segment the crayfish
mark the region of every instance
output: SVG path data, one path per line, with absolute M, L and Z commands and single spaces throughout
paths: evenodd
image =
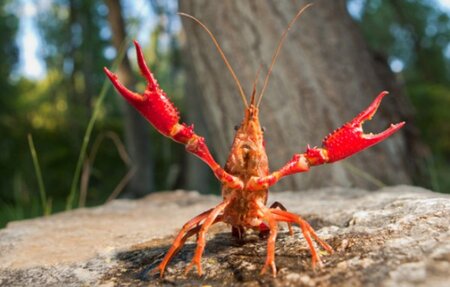
M 221 222 L 231 225 L 233 237 L 242 238 L 247 228 L 268 234 L 266 259 L 261 274 L 271 267 L 272 275 L 276 276 L 275 253 L 275 245 L 279 222 L 287 222 L 292 235 L 291 224 L 298 224 L 311 251 L 313 267 L 321 264 L 320 257 L 313 244 L 313 239 L 325 250 L 332 254 L 332 247 L 319 238 L 311 226 L 300 216 L 289 212 L 278 201 L 269 207 L 266 206 L 269 188 L 285 176 L 308 171 L 311 167 L 341 160 L 382 141 L 400 129 L 405 123 L 391 124 L 389 128 L 379 134 L 363 133 L 362 124 L 372 118 L 387 92 L 381 92 L 367 108 L 352 120 L 330 134 L 323 140 L 322 147 L 307 147 L 304 153 L 295 154 L 291 160 L 278 170 L 270 172 L 264 144 L 264 133 L 259 121 L 259 106 L 268 82 L 269 76 L 285 37 L 291 26 L 309 5 L 307 5 L 296 14 L 282 34 L 265 79 L 263 87 L 257 98 L 255 81 L 249 103 L 237 78 L 215 38 L 206 26 L 194 17 L 183 13 L 181 15 L 192 19 L 202 26 L 210 36 L 235 80 L 245 107 L 245 115 L 237 130 L 227 161 L 223 169 L 213 158 L 203 138 L 194 132 L 193 127 L 180 122 L 180 117 L 176 108 L 160 87 L 145 62 L 142 51 L 138 43 L 134 41 L 139 69 L 147 81 L 147 87 L 142 95 L 129 90 L 118 81 L 117 76 L 105 68 L 105 72 L 119 93 L 145 117 L 160 133 L 185 146 L 186 150 L 203 160 L 210 168 L 222 185 L 223 202 L 188 221 L 179 232 L 170 248 L 156 270 L 163 276 L 169 262 L 191 236 L 197 235 L 197 245 L 193 259 L 186 269 L 186 274 L 196 265 L 199 276 L 202 274 L 201 259 L 206 243 L 206 234 L 211 225 Z

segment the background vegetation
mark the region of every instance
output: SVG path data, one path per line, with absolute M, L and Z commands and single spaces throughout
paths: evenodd
M 87 125 L 96 108 L 98 115 L 87 150 L 87 158 L 91 160 L 89 164 L 84 163 L 81 173 L 81 183 L 76 185 L 75 206 L 100 204 L 122 191 L 121 181 L 131 169 L 126 146 L 123 142 L 123 103 L 110 88 L 106 93 L 106 100 L 95 108 L 106 79 L 101 68 L 111 65 L 120 54 L 112 47 L 107 5 L 102 1 L 80 1 L 62 0 L 44 1 L 8 0 L 0 2 L 0 228 L 9 221 L 42 215 L 45 211 L 52 212 L 63 210 L 66 206 Z M 418 134 L 424 142 L 422 153 L 427 160 L 423 167 L 425 176 L 415 178 L 416 183 L 440 192 L 450 192 L 450 114 L 450 13 L 437 1 L 414 0 L 404 1 L 348 0 L 349 11 L 360 27 L 370 48 L 385 58 L 405 88 L 406 93 L 413 103 Z M 183 112 L 183 99 L 184 77 L 180 51 L 184 36 L 176 11 L 176 1 L 143 0 L 122 7 L 129 38 L 143 39 L 146 56 L 161 84 Z M 168 190 L 184 186 L 182 169 L 185 162 L 183 148 L 168 141 L 152 130 L 152 156 L 154 163 L 154 190 Z M 45 65 L 45 71 L 38 77 L 30 77 L 24 72 L 31 67 L 20 58 L 28 48 L 26 42 L 19 42 L 26 21 L 30 21 L 40 41 L 38 57 Z M 25 7 L 34 7 L 33 13 L 26 14 Z M 142 90 L 144 83 L 139 82 L 136 89 Z M 39 188 L 39 171 L 42 175 L 42 184 Z M 36 155 L 33 163 L 32 152 L 35 147 Z

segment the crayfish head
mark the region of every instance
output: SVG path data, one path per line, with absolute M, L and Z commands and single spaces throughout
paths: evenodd
M 252 139 L 254 141 L 263 141 L 263 130 L 260 124 L 259 119 L 259 110 L 255 105 L 251 105 L 246 109 L 244 118 L 239 127 L 237 131 L 236 136 L 239 134 L 243 137 L 247 137 Z
M 268 172 L 268 162 L 264 144 L 263 131 L 259 122 L 258 109 L 255 105 L 251 104 L 245 111 L 245 116 L 239 127 L 237 129 L 233 144 L 225 168 L 228 172 L 245 180 L 251 176 L 265 176 Z

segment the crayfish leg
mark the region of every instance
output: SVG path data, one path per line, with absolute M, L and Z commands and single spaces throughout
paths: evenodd
M 319 243 L 322 247 L 323 248 L 330 254 L 332 254 L 334 251 L 331 246 L 319 238 L 317 234 L 315 232 L 313 228 L 311 227 L 309 223 L 303 220 L 304 223 L 306 227 L 309 231 L 309 232 L 317 243 Z
M 199 276 L 202 276 L 201 259 L 206 243 L 206 233 L 211 225 L 222 220 L 222 216 L 220 215 L 229 203 L 229 201 L 224 201 L 211 210 L 205 219 L 201 227 L 199 233 L 198 231 L 197 245 L 194 256 L 191 262 L 187 267 L 184 274 L 188 274 L 191 269 L 196 265 Z
M 313 243 L 312 238 L 323 248 L 331 254 L 333 251 L 332 247 L 327 244 L 327 243 L 320 239 L 308 222 L 307 222 L 298 215 L 285 211 L 277 209 L 271 209 L 271 212 L 275 219 L 278 221 L 288 222 L 297 224 L 301 229 L 303 235 L 309 247 L 311 253 L 312 259 L 312 265 L 314 270 L 317 265 L 321 266 L 322 264 L 320 257 L 315 248 Z
M 259 227 L 259 237 L 262 238 L 266 238 L 269 236 L 270 230 L 269 225 L 268 227 L 265 223 L 261 223 L 261 224 Z M 286 207 L 282 204 L 280 202 L 276 201 L 277 202 L 273 202 L 271 206 L 268 208 L 273 209 L 278 208 L 284 211 L 287 211 Z M 288 222 L 287 223 L 290 235 L 293 236 L 294 234 L 292 227 L 292 223 Z
M 278 208 L 284 211 L 287 211 L 287 209 L 284 205 L 277 201 L 275 201 L 269 208 L 273 209 Z M 292 227 L 292 223 L 288 222 L 287 223 L 289 231 L 289 232 L 291 236 L 295 234 L 294 233 Z
M 269 236 L 267 242 L 267 254 L 265 263 L 260 273 L 261 275 L 264 274 L 268 267 L 272 268 L 272 273 L 273 277 L 276 277 L 277 269 L 276 270 L 275 259 L 275 245 L 276 239 L 278 232 L 278 227 L 277 222 L 270 212 L 270 209 L 266 209 L 264 213 L 264 218 L 268 225 L 270 231 Z
M 176 253 L 181 249 L 187 239 L 193 235 L 198 233 L 201 227 L 201 222 L 210 214 L 213 209 L 210 209 L 200 214 L 189 221 L 184 225 L 178 234 L 170 248 L 163 259 L 163 261 L 159 264 L 157 268 L 160 272 L 160 277 L 163 277 L 167 265 L 171 260 Z

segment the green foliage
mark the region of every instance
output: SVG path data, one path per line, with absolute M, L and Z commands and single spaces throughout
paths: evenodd
M 10 75 L 13 68 L 18 60 L 18 49 L 16 45 L 15 38 L 18 28 L 19 21 L 17 17 L 10 11 L 11 7 L 11 0 L 6 0 L 0 2 L 0 33 L 1 37 L 0 44 L 0 55 L 1 59 L 0 72 L 0 86 L 2 89 L 2 94 L 10 94 L 13 90 L 13 86 L 10 82 Z M 7 102 L 4 96 L 0 97 L 1 109 L 8 108 Z
M 388 56 L 391 60 L 400 59 L 405 65 L 404 74 L 408 85 L 412 82 L 425 82 L 446 84 L 450 82 L 449 60 L 444 54 L 450 40 L 450 16 L 438 8 L 435 1 L 422 1 L 418 0 L 404 1 L 373 1 L 366 1 L 360 21 L 360 25 L 366 40 L 371 48 Z
M 0 228 L 10 221 L 42 215 L 51 208 L 53 212 L 64 210 L 78 158 L 84 158 L 79 152 L 89 117 L 92 121 L 92 136 L 87 142 L 87 157 L 92 158 L 92 144 L 108 133 L 123 139 L 123 117 L 120 107 L 123 103 L 112 89 L 106 96 L 109 100 L 102 102 L 98 96 L 103 83 L 110 87 L 102 70 L 103 66 L 111 66 L 112 60 L 106 58 L 104 53 L 109 41 L 105 7 L 102 1 L 68 1 L 58 0 L 47 10 L 38 15 L 39 31 L 45 45 L 41 55 L 46 63 L 47 73 L 44 79 L 36 81 L 21 78 L 11 85 L 9 80 L 1 83 L 3 90 L 14 96 L 7 98 L 2 92 L 0 112 L 0 133 L 2 137 L 0 144 L 0 166 L 2 174 L 0 201 Z M 88 206 L 104 203 L 130 168 L 117 150 L 125 150 L 121 143 L 103 139 L 100 144 L 89 172 L 84 168 L 80 171 L 90 179 L 85 200 Z M 166 15 L 160 15 L 160 23 L 150 36 L 152 40 L 145 52 L 149 57 L 150 66 L 156 71 L 160 83 L 179 107 L 181 102 L 184 78 L 180 68 L 178 42 L 176 33 L 167 33 L 163 24 Z M 179 176 L 179 158 L 185 155 L 183 148 L 168 141 L 152 131 L 153 157 L 155 161 L 157 190 L 171 189 L 176 186 Z M 6 61 L 1 66 L 8 74 L 0 79 L 8 79 L 16 61 L 17 49 L 13 54 L 9 50 L 13 45 L 18 22 L 14 15 L 10 14 L 16 21 L 15 29 L 9 33 L 2 33 L 2 47 Z M 36 152 L 34 160 L 39 159 L 39 165 L 34 167 L 26 137 L 32 133 Z M 11 40 L 3 42 L 3 35 L 11 35 Z M 168 46 L 161 41 L 162 37 L 170 39 Z M 142 91 L 146 84 L 142 81 L 137 89 Z M 94 119 L 89 116 L 96 111 L 98 117 Z M 140 77 L 135 66 L 136 73 L 132 76 Z M 4 19 L 0 17 L 0 29 Z M 76 192 L 81 187 L 76 183 Z M 133 21 L 137 27 L 140 21 Z M 74 196 L 74 204 L 79 200 Z
M 15 153 L 18 144 L 14 141 L 14 137 L 19 133 L 14 127 L 21 122 L 15 118 L 14 112 L 19 100 L 15 96 L 17 89 L 11 81 L 11 73 L 18 60 L 18 49 L 15 43 L 15 38 L 18 28 L 18 19 L 11 11 L 11 1 L 0 1 L 0 59 L 2 59 L 0 65 L 0 164 L 0 172 L 2 180 L 0 180 L 0 190 L 4 196 L 0 197 L 0 210 L 3 215 L 0 215 L 0 226 L 2 226 L 7 220 L 23 214 L 24 210 L 15 209 L 12 203 L 15 200 L 23 202 L 29 202 L 31 198 L 22 196 L 22 192 L 26 187 L 22 185 L 22 174 L 18 172 L 20 168 L 20 160 L 23 159 L 23 155 Z
M 437 191 L 450 192 L 450 183 L 445 174 L 450 168 L 450 59 L 448 53 L 450 49 L 450 13 L 440 10 L 436 1 L 411 0 L 407 1 L 390 1 L 366 0 L 361 15 L 358 20 L 368 45 L 374 50 L 387 56 L 390 62 L 401 61 L 404 66 L 401 77 L 405 84 L 408 95 L 416 110 L 415 124 L 420 128 L 422 139 L 431 148 L 432 154 L 423 164 L 427 165 L 431 182 L 427 185 Z M 417 183 L 423 183 L 423 179 L 416 177 Z
M 408 92 L 414 105 L 419 109 L 417 112 L 418 119 L 417 124 L 421 131 L 424 140 L 429 144 L 433 151 L 436 151 L 436 156 L 442 156 L 448 159 L 450 158 L 450 87 L 436 84 L 425 84 L 408 87 Z
M 53 90 L 63 92 L 70 109 L 66 112 L 69 126 L 72 130 L 74 142 L 79 143 L 82 139 L 83 130 L 90 115 L 94 97 L 98 94 L 104 81 L 102 70 L 110 61 L 104 56 L 104 51 L 110 41 L 103 31 L 107 26 L 107 8 L 101 0 L 90 1 L 55 0 L 49 9 L 38 13 L 37 22 L 41 36 L 45 43 L 45 47 L 42 51 L 42 57 L 47 65 L 47 69 L 58 71 L 61 80 L 53 83 Z

